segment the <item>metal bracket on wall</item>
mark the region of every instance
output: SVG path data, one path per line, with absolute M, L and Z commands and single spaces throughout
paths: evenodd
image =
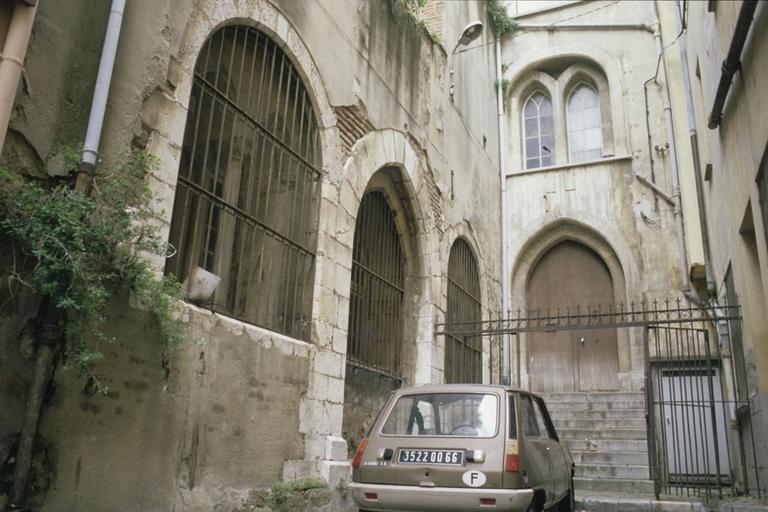
M 661 189 L 654 183 L 639 174 L 635 174 L 635 177 L 642 183 L 650 188 L 656 193 L 665 201 L 669 204 L 674 207 L 675 206 L 675 202 L 672 197 L 665 192 Z

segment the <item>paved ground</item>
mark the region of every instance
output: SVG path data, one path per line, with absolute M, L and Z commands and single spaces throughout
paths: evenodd
M 653 496 L 637 496 L 629 498 L 616 494 L 605 493 L 599 494 L 581 495 L 577 492 L 576 501 L 577 512 L 768 512 L 768 505 L 753 499 L 740 497 L 720 500 L 714 500 L 706 504 L 694 498 L 672 497 L 667 497 L 657 501 Z

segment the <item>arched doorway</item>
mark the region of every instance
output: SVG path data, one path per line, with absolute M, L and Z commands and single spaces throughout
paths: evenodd
M 542 392 L 602 391 L 619 389 L 617 333 L 615 329 L 543 332 L 530 333 L 527 338 L 528 370 L 531 391 Z M 540 258 L 529 275 L 526 291 L 529 316 L 563 314 L 569 309 L 572 314 L 578 307 L 586 312 L 587 307 L 609 307 L 614 304 L 614 287 L 612 277 L 603 259 L 586 246 L 572 241 L 563 241 L 551 248 Z
M 468 322 L 481 322 L 480 280 L 476 260 L 468 243 L 460 238 L 452 245 L 449 257 L 446 323 Z M 483 375 L 483 354 L 482 337 L 469 335 L 448 333 L 445 338 L 445 356 L 444 370 L 446 383 L 482 383 Z
M 368 427 L 392 391 L 398 388 L 403 379 L 402 350 L 404 335 L 406 260 L 393 209 L 385 193 L 380 190 L 372 190 L 363 195 L 356 221 L 353 249 L 345 389 L 342 429 L 350 454 L 354 452 Z

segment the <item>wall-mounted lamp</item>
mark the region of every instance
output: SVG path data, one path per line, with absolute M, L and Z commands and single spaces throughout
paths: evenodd
M 483 28 L 483 23 L 479 21 L 475 21 L 470 23 L 463 29 L 462 34 L 451 54 L 450 77 L 450 82 L 449 93 L 451 102 L 453 102 L 455 85 L 454 80 L 454 70 L 453 61 L 455 53 L 460 46 L 465 46 L 467 45 L 476 39 L 482 34 Z

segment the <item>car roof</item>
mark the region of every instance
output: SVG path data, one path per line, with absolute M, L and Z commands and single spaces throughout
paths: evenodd
M 538 394 L 508 386 L 488 384 L 425 384 L 421 385 L 410 386 L 399 388 L 392 393 L 399 396 L 414 394 L 439 393 L 445 393 L 468 392 L 472 393 L 485 392 L 506 392 L 536 396 L 540 398 Z

